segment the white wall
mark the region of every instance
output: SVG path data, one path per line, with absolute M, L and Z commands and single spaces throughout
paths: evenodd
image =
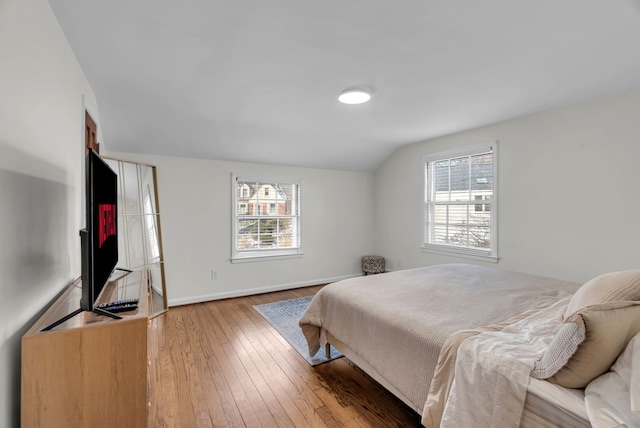
M 83 144 L 83 98 L 88 109 L 96 115 L 97 109 L 94 96 L 46 0 L 2 0 L 0 4 L 0 339 L 0 427 L 19 427 L 20 377 L 20 351 L 21 337 L 53 299 L 80 273 L 80 252 L 78 231 L 82 225 L 81 219 Z
M 152 164 L 157 167 L 159 201 L 166 274 L 167 293 L 170 305 L 174 305 L 322 283 L 360 274 L 361 257 L 374 251 L 374 205 L 373 174 L 196 159 L 110 152 L 108 156 Z M 301 258 L 231 264 L 231 173 L 249 173 L 269 176 L 303 178 L 302 208 L 302 234 L 304 254 Z M 211 280 L 212 269 L 219 270 L 219 280 Z
M 125 156 L 158 165 L 160 202 L 170 301 L 181 303 L 320 282 L 359 273 L 360 256 L 371 252 L 385 256 L 393 269 L 462 260 L 420 252 L 421 184 L 421 155 L 496 140 L 500 141 L 499 179 L 499 267 L 581 281 L 603 272 L 639 267 L 640 241 L 640 168 L 636 167 L 640 156 L 640 92 L 634 92 L 535 115 L 405 147 L 390 157 L 374 175 L 367 174 L 130 154 Z M 95 97 L 73 55 L 46 0 L 2 0 L 0 4 L 0 427 L 14 427 L 19 425 L 20 369 L 20 338 L 57 294 L 81 273 L 78 230 L 82 225 L 82 170 L 83 102 L 99 122 Z M 231 171 L 304 178 L 304 258 L 239 264 L 230 264 Z M 210 280 L 210 269 L 219 269 L 220 280 Z
M 640 91 L 566 107 L 404 147 L 388 158 L 375 174 L 376 199 L 376 249 L 389 260 L 391 269 L 407 268 L 446 262 L 478 262 L 421 252 L 422 155 L 499 140 L 498 221 L 500 268 L 544 275 L 582 282 L 603 272 L 640 268 L 640 107 Z

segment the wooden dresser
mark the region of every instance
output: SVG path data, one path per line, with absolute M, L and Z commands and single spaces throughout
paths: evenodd
M 48 331 L 41 330 L 78 308 L 81 296 L 80 279 L 73 283 L 68 288 L 22 338 L 21 401 L 21 424 L 22 428 L 37 427 L 127 427 L 140 428 L 146 426 L 147 411 L 148 341 L 148 294 L 147 275 L 145 271 L 136 271 L 131 273 L 115 272 L 113 280 L 107 284 L 98 303 L 131 298 L 139 298 L 139 306 L 137 310 L 119 313 L 122 319 L 118 320 L 88 312 L 83 312 Z

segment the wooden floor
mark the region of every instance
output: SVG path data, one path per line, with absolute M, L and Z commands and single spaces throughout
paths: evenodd
M 346 359 L 342 358 L 314 367 L 310 366 L 251 305 L 316 294 L 321 286 L 170 308 L 168 312 L 151 320 L 150 343 L 150 402 L 148 426 L 173 428 L 214 427 L 420 427 L 419 416 Z

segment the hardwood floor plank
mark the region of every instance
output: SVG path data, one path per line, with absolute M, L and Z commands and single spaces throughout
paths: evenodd
M 234 337 L 235 340 L 231 340 L 222 346 L 228 361 L 235 375 L 235 384 L 232 390 L 237 397 L 241 397 L 242 400 L 246 400 L 248 405 L 252 410 L 251 416 L 241 413 L 245 422 L 253 424 L 262 424 L 262 426 L 277 426 L 269 410 L 269 397 L 265 400 L 256 387 L 242 360 L 236 351 L 238 338 Z M 226 306 L 220 305 L 213 308 L 216 314 L 223 333 L 229 337 L 230 330 L 227 321 L 232 315 L 226 312 L 220 311 Z M 238 385 L 242 390 L 238 389 Z
M 304 415 L 305 426 L 325 426 L 315 411 L 322 404 L 315 394 L 306 395 L 289 380 L 287 376 L 282 376 L 282 371 L 277 363 L 266 353 L 262 344 L 252 333 L 252 321 L 245 316 L 246 311 L 236 306 L 232 316 L 235 322 L 230 324 L 236 337 L 240 339 L 238 343 L 242 344 L 246 349 L 255 351 L 246 353 L 246 359 L 252 362 L 268 380 L 265 384 L 278 396 L 283 407 L 297 419 L 297 427 L 303 422 L 298 416 Z
M 268 377 L 268 386 L 273 392 L 281 404 L 287 414 L 296 427 L 301 426 L 309 425 L 308 417 L 305 417 L 303 413 L 308 414 L 314 410 L 305 405 L 300 409 L 300 402 L 299 398 L 301 394 L 299 388 L 294 385 L 284 373 L 281 368 L 271 356 L 264 347 L 263 343 L 256 337 L 250 333 L 246 337 L 247 342 L 256 352 L 249 357 L 253 359 L 256 366 L 263 372 L 265 377 Z
M 358 427 L 367 428 L 372 426 L 362 419 L 358 413 L 350 406 L 344 406 L 338 401 L 334 392 L 328 389 L 320 388 L 314 391 L 325 404 L 325 408 L 333 414 L 335 418 L 339 420 L 341 424 L 347 427 Z
M 295 399 L 300 406 L 305 406 L 304 410 L 308 413 L 324 405 L 315 394 L 313 390 L 318 387 L 317 378 L 306 361 L 269 325 L 266 329 L 261 331 L 259 336 L 255 338 L 261 343 L 267 353 L 277 365 L 277 370 L 284 376 L 283 381 L 292 386 L 290 398 Z M 310 409 L 305 408 L 308 402 L 311 407 Z
M 176 307 L 150 321 L 149 353 L 150 357 L 148 427 L 284 427 L 419 427 L 419 416 L 345 358 L 313 367 L 251 306 L 315 294 L 322 285 L 298 289 Z
M 330 427 L 341 428 L 351 426 L 349 425 L 345 425 L 336 418 L 337 415 L 330 410 L 327 406 L 323 406 L 315 410 L 316 412 L 326 425 Z
M 203 402 L 200 406 L 201 409 L 208 408 L 210 419 L 214 427 L 223 426 L 227 426 L 227 422 L 223 408 L 223 404 L 219 394 L 226 387 L 215 383 L 215 377 L 211 376 L 202 376 L 202 374 L 212 370 L 220 370 L 220 368 L 211 344 L 211 333 L 207 330 L 203 324 L 203 320 L 197 310 L 197 306 L 189 306 L 184 313 L 185 320 L 190 320 L 186 323 L 187 331 L 199 373 L 199 377 L 203 394 Z M 242 426 L 237 423 L 236 426 Z M 236 412 L 238 416 L 240 412 Z
M 254 413 L 252 407 L 248 405 L 244 392 L 238 385 L 236 375 L 224 349 L 224 347 L 230 344 L 229 338 L 222 333 L 222 329 L 217 319 L 207 316 L 207 314 L 202 312 L 202 307 L 198 307 L 198 313 L 202 323 L 202 329 L 205 335 L 209 338 L 212 355 L 208 361 L 210 373 L 216 386 L 218 394 L 222 401 L 221 409 L 216 409 L 216 412 L 222 412 L 229 427 L 239 427 L 246 426 L 245 420 L 251 421 Z
M 259 373 L 255 369 L 255 365 L 251 363 L 248 353 L 244 352 L 242 347 L 243 343 L 254 350 L 253 346 L 250 345 L 243 333 L 242 328 L 234 327 L 234 323 L 235 315 L 238 311 L 236 307 L 235 307 L 229 302 L 230 307 L 228 309 L 227 317 L 225 320 L 224 328 L 231 330 L 226 334 L 233 334 L 236 339 L 233 344 L 237 346 L 239 355 L 244 355 L 245 357 L 243 360 L 246 365 L 254 372 L 255 380 L 266 387 L 266 383 Z M 307 423 L 312 422 L 307 419 Z M 316 426 L 315 424 L 308 426 Z
M 182 365 L 183 372 L 186 377 L 186 381 L 181 388 L 184 393 L 181 395 L 180 400 L 186 410 L 190 406 L 193 419 L 189 417 L 189 423 L 195 422 L 195 426 L 204 427 L 214 426 L 206 404 L 205 395 L 200 381 L 202 368 L 197 362 L 199 353 L 198 344 L 189 334 L 193 327 L 193 323 L 189 323 L 189 312 L 185 310 L 173 318 L 178 333 L 177 338 L 177 344 L 179 347 L 180 364 Z
M 335 364 L 318 366 L 317 372 L 324 377 L 332 386 L 332 390 L 337 396 L 340 403 L 344 406 L 356 410 L 361 418 L 367 421 L 368 426 L 384 428 L 391 427 L 421 427 L 419 416 L 362 371 L 347 359 L 335 360 Z M 388 408 L 398 408 L 399 412 L 393 413 L 387 412 Z
M 289 392 L 294 390 L 294 396 L 299 393 L 286 377 L 281 375 L 281 371 L 275 362 L 269 357 L 265 358 L 264 348 L 261 343 L 254 338 L 248 337 L 252 335 L 246 327 L 246 322 L 241 311 L 235 311 L 233 317 L 235 324 L 234 331 L 238 338 L 238 343 L 244 349 L 242 360 L 254 368 L 252 376 L 259 390 L 270 390 L 270 394 L 279 404 L 272 409 L 273 416 L 288 421 L 287 425 L 298 427 L 297 426 L 309 425 L 308 421 L 292 400 Z
M 204 371 L 203 376 L 211 376 L 215 390 L 221 402 L 217 406 L 214 399 L 210 401 L 211 411 L 215 414 L 214 421 L 214 426 L 242 427 L 246 426 L 244 419 L 250 419 L 254 409 L 247 406 L 243 389 L 231 388 L 237 384 L 237 379 L 224 350 L 224 346 L 230 343 L 229 338 L 223 334 L 218 319 L 208 316 L 202 309 L 203 305 L 192 305 L 196 312 L 201 325 L 199 329 L 203 343 L 207 343 L 207 361 L 208 373 Z M 235 400 L 239 395 L 240 401 Z
M 167 335 L 169 356 L 175 375 L 175 381 L 172 390 L 175 391 L 173 406 L 175 406 L 171 411 L 175 411 L 178 417 L 175 421 L 177 427 L 188 426 L 196 426 L 191 403 L 183 398 L 189 396 L 189 377 L 182 362 L 181 342 L 185 340 L 180 340 L 180 336 L 184 337 L 184 332 L 180 320 L 180 313 L 177 312 L 167 319 L 166 327 L 169 334 Z
M 155 426 L 166 426 L 179 427 L 179 418 L 176 406 L 164 406 L 164 402 L 177 402 L 177 392 L 175 387 L 176 381 L 176 372 L 168 346 L 167 333 L 171 330 L 166 327 L 166 316 L 151 323 L 149 350 L 150 362 L 156 362 L 149 367 L 150 377 L 149 381 L 151 385 L 156 385 L 155 391 L 160 394 L 161 400 L 150 400 L 148 420 L 155 421 Z M 155 389 L 150 387 L 150 398 L 153 398 L 151 393 Z

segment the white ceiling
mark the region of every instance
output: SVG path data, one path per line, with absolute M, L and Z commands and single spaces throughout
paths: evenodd
M 325 0 L 321 1 L 253 0 L 49 0 L 96 96 L 104 139 L 109 150 L 359 171 L 374 171 L 389 154 L 404 145 L 620 91 L 640 88 L 640 0 Z M 362 105 L 341 105 L 336 98 L 343 89 L 361 84 L 374 89 L 372 101 Z

